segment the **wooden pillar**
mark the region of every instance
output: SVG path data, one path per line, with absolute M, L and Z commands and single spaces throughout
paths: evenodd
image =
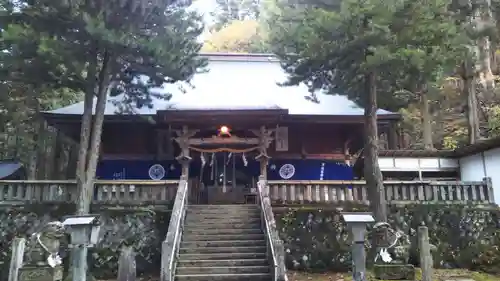
M 270 144 L 274 139 L 275 138 L 271 137 L 273 130 L 269 130 L 264 127 L 266 126 L 261 126 L 260 130 L 252 130 L 252 131 L 259 139 L 259 146 L 258 150 L 259 154 L 254 158 L 260 162 L 260 175 L 267 179 L 267 166 L 269 162 L 269 158 L 270 158 L 267 153 L 267 149 L 269 148 Z
M 390 121 L 387 131 L 388 147 L 388 149 L 393 150 L 395 150 L 399 148 L 398 146 L 399 140 L 399 129 L 398 122 L 396 121 Z
M 351 139 L 349 139 L 344 142 L 343 154 L 344 152 L 344 163 L 349 166 L 351 166 L 352 155 L 350 153 L 349 145 L 351 141 Z
M 190 144 L 189 139 L 196 134 L 199 130 L 189 130 L 187 126 L 183 126 L 182 131 L 176 131 L 177 136 L 174 140 L 178 143 L 181 150 L 180 154 L 176 158 L 182 166 L 182 175 L 189 179 L 189 164 L 192 159 L 190 155 L 190 150 L 189 146 Z
M 181 175 L 184 176 L 188 179 L 189 179 L 189 170 L 190 160 L 188 159 L 182 159 L 178 161 L 181 163 L 182 170 Z
M 262 176 L 263 180 L 267 180 L 267 172 L 268 158 L 264 157 L 263 156 L 260 160 L 259 158 L 260 166 L 260 176 Z

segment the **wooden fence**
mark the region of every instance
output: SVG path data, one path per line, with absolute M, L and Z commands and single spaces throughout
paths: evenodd
M 423 203 L 460 203 L 465 204 L 469 203 L 484 204 L 494 203 L 493 189 L 489 178 L 483 181 L 473 182 L 449 181 L 444 182 L 436 181 L 384 181 L 385 194 L 388 203 L 397 203 L 406 204 L 418 202 Z M 272 201 L 285 204 L 302 203 L 332 203 L 349 201 L 351 202 L 368 203 L 368 190 L 365 181 L 268 181 L 269 193 Z
M 174 200 L 179 181 L 135 181 L 131 180 L 125 181 L 113 180 L 107 181 L 97 180 L 94 186 L 93 203 L 130 203 L 134 204 L 146 202 L 153 202 L 159 204 L 171 202 Z M 25 181 L 0 181 L 0 203 L 45 202 L 75 202 L 77 195 L 76 181 L 36 180 L 27 180 Z

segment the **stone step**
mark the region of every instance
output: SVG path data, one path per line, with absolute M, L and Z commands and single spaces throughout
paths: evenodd
M 239 213 L 227 213 L 227 211 L 219 213 L 206 213 L 201 211 L 197 213 L 193 212 L 187 212 L 187 219 L 194 218 L 205 219 L 227 219 L 252 218 L 256 218 L 260 219 L 261 217 L 261 213 L 259 212 L 249 212 L 245 210 L 243 213 L 243 211 Z
M 180 281 L 271 281 L 271 273 L 254 273 L 252 274 L 248 273 L 246 274 L 200 274 L 180 275 L 176 275 L 175 280 Z
M 233 247 L 254 246 L 266 246 L 266 241 L 264 240 L 225 240 L 227 241 L 221 240 L 217 240 L 219 241 L 183 241 L 181 244 L 181 248 L 189 248 L 212 247 Z
M 256 273 L 269 273 L 270 269 L 269 266 L 217 266 L 213 267 L 178 267 L 176 272 L 178 275 L 201 274 L 233 274 Z
M 261 227 L 261 222 L 240 223 L 222 222 L 214 223 L 196 222 L 192 221 L 185 224 L 185 229 L 206 229 L 204 230 L 213 229 L 260 229 Z
M 200 234 L 184 233 L 182 236 L 182 241 L 186 242 L 197 241 L 218 241 L 241 240 L 264 240 L 265 237 L 261 230 L 261 233 L 249 234 L 209 234 L 203 235 L 205 234 Z
M 218 253 L 198 253 L 180 254 L 179 259 L 180 261 L 189 260 L 220 260 L 243 259 L 266 259 L 266 252 L 260 252 L 254 253 L 250 252 L 228 253 L 222 253 L 216 252 Z
M 261 253 L 259 252 L 265 253 L 266 251 L 266 247 L 264 246 L 244 246 L 240 247 L 207 247 L 185 248 L 180 248 L 179 251 L 180 254 L 193 254 L 197 253 L 202 254 L 219 253 L 223 254 L 224 253 Z
M 269 266 L 269 262 L 265 259 L 234 259 L 232 260 L 180 260 L 177 265 L 177 267 L 207 267 L 238 266 Z
M 183 236 L 192 234 L 199 235 L 222 235 L 235 234 L 239 235 L 254 234 L 261 234 L 263 233 L 262 229 L 258 228 L 251 228 L 247 227 L 243 228 L 208 228 L 210 229 L 201 228 L 193 226 L 191 227 L 185 226 L 184 230 L 183 231 Z
M 187 211 L 188 214 L 193 213 L 198 213 L 215 214 L 219 213 L 226 214 L 238 214 L 242 213 L 253 214 L 260 213 L 260 208 L 255 205 L 203 205 L 205 206 L 199 205 L 189 205 Z
M 261 215 L 261 212 L 259 210 L 255 210 L 247 209 L 249 210 L 241 209 L 228 210 L 220 209 L 208 209 L 204 210 L 200 209 L 198 210 L 188 210 L 187 213 L 188 216 L 196 215 L 213 216 L 220 216 L 218 217 L 230 216 L 228 217 L 235 216 L 256 217 Z
M 255 204 L 192 204 L 188 206 L 191 209 L 259 209 L 259 206 Z
M 259 217 L 255 218 L 251 217 L 233 217 L 211 218 L 206 218 L 188 215 L 186 219 L 186 224 L 192 223 L 196 223 L 201 222 L 205 224 L 214 224 L 229 223 L 233 224 L 252 223 L 261 223 L 261 218 Z

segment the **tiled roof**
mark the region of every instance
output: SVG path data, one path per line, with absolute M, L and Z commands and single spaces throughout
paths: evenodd
M 191 82 L 192 87 L 184 83 L 165 86 L 162 90 L 173 94 L 172 99 L 168 101 L 162 100 L 154 100 L 152 109 L 145 107 L 136 110 L 136 114 L 147 115 L 155 115 L 157 110 L 247 110 L 270 109 L 287 109 L 290 115 L 345 115 L 350 116 L 363 115 L 363 110 L 343 96 L 334 95 L 319 95 L 320 104 L 305 100 L 309 90 L 305 85 L 286 87 L 279 86 L 278 83 L 285 81 L 286 75 L 275 58 L 271 55 L 216 54 L 209 56 L 208 72 L 196 74 Z M 83 111 L 83 102 L 51 111 L 46 113 L 53 114 L 70 114 L 81 115 Z M 119 101 L 121 97 L 110 98 L 106 108 L 105 115 L 113 115 L 118 112 L 117 107 L 113 105 L 112 100 Z M 384 110 L 379 110 L 380 115 L 395 114 Z M 184 87 L 184 93 L 179 87 Z

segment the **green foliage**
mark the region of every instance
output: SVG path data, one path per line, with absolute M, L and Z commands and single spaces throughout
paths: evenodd
M 277 3 L 279 10 L 269 17 L 276 23 L 270 32 L 271 44 L 282 61 L 284 68 L 290 75 L 287 85 L 294 85 L 303 82 L 308 86 L 311 92 L 321 90 L 329 94 L 344 94 L 359 104 L 363 104 L 363 98 L 360 94 L 365 92 L 364 75 L 376 69 L 379 77 L 383 77 L 382 72 L 391 72 L 388 66 L 392 60 L 392 56 L 387 47 L 392 40 L 388 27 L 387 16 L 394 8 L 394 1 L 380 3 L 376 5 L 375 1 L 343 1 L 339 11 L 327 10 L 321 8 L 309 7 L 304 8 L 300 13 L 296 12 L 288 19 L 286 3 Z M 312 93 L 311 98 L 316 101 L 316 96 Z
M 449 9 L 449 1 L 434 0 L 425 2 L 417 1 L 406 1 L 403 5 L 394 15 L 391 25 L 391 30 L 395 39 L 393 51 L 401 62 L 405 73 L 402 86 L 407 90 L 412 91 L 414 95 L 418 95 L 418 91 L 426 90 L 435 84 L 440 85 L 445 75 L 453 70 L 467 51 L 465 45 L 469 40 L 453 21 L 455 15 Z
M 261 11 L 261 0 L 216 0 L 216 10 L 211 14 L 214 18 L 214 22 L 210 29 L 215 32 L 217 32 L 234 23 L 234 21 L 255 20 L 259 18 Z
M 100 241 L 96 247 L 90 250 L 89 258 L 90 272 L 98 279 L 116 278 L 116 274 L 118 267 L 118 260 L 122 246 L 132 246 L 136 254 L 137 270 L 139 275 L 147 274 L 159 268 L 161 257 L 161 243 L 166 235 L 170 213 L 158 212 L 130 211 L 102 211 L 96 212 L 101 214 L 103 223 L 100 233 Z M 4 249 L 10 249 L 0 252 L 0 279 L 7 280 L 11 243 L 14 237 L 23 237 L 27 238 L 41 226 L 50 221 L 59 220 L 64 216 L 74 213 L 74 206 L 70 205 L 56 206 L 50 206 L 46 204 L 35 204 L 22 210 L 0 210 L 0 235 L 0 246 Z M 62 241 L 62 255 L 65 268 L 67 269 L 69 265 L 67 241 Z
M 484 209 L 472 207 L 453 205 L 444 206 L 420 204 L 416 205 L 396 206 L 390 207 L 389 224 L 409 235 L 411 243 L 410 263 L 418 266 L 417 237 L 417 227 L 423 223 L 428 227 L 431 243 L 437 247 L 434 256 L 435 268 L 466 268 L 474 270 L 480 270 L 492 273 L 497 272 L 500 258 L 500 234 L 498 230 L 500 214 L 497 209 Z M 277 226 L 284 242 L 287 253 L 287 265 L 289 269 L 307 270 L 311 272 L 320 271 L 332 271 L 341 272 L 350 270 L 350 247 L 349 231 L 343 222 L 338 209 L 334 208 L 302 208 L 289 208 L 283 212 L 275 211 Z M 340 208 L 343 211 L 353 211 L 353 206 Z
M 74 207 L 67 205 L 52 206 L 47 204 L 33 204 L 26 209 L 21 208 L 5 209 L 0 210 L 0 247 L 3 251 L 0 251 L 0 279 L 7 280 L 9 265 L 11 254 L 11 248 L 12 240 L 16 237 L 24 237 L 29 241 L 30 235 L 37 231 L 44 224 L 55 219 L 59 220 L 63 216 L 74 212 Z M 30 249 L 31 245 L 27 243 L 25 252 Z
M 434 253 L 435 266 L 449 268 L 466 268 L 494 273 L 498 273 L 500 261 L 500 234 L 498 230 L 500 221 L 500 212 L 496 209 L 482 209 L 475 207 L 452 205 L 447 206 L 437 205 L 408 205 L 404 206 L 392 206 L 389 217 L 389 223 L 410 236 L 412 244 L 410 262 L 418 266 L 418 254 L 416 250 L 416 229 L 424 222 L 429 228 L 431 242 L 438 248 Z M 330 270 L 338 272 L 347 271 L 350 267 L 350 246 L 349 231 L 341 219 L 339 209 L 345 211 L 364 211 L 368 207 L 364 205 L 342 205 L 328 208 L 312 207 L 297 207 L 275 210 L 277 226 L 285 245 L 287 266 L 290 270 L 294 269 L 324 272 Z M 90 271 L 98 278 L 111 278 L 116 276 L 117 264 L 120 249 L 124 245 L 132 246 L 137 254 L 137 266 L 139 274 L 155 270 L 159 267 L 161 243 L 167 231 L 169 218 L 169 213 L 129 210 L 93 210 L 102 215 L 101 242 L 90 252 Z M 17 237 L 28 237 L 42 224 L 74 212 L 74 206 L 68 205 L 54 206 L 34 204 L 18 210 L 13 209 L 0 211 L 0 246 L 4 249 L 10 249 L 12 238 Z M 3 251 L 0 256 L 0 274 L 7 274 L 11 251 Z M 65 259 L 67 267 L 69 261 Z
M 125 110 L 130 103 L 136 106 L 150 105 L 152 96 L 168 98 L 168 95 L 149 92 L 150 87 L 158 87 L 166 83 L 189 80 L 199 67 L 205 63 L 196 56 L 200 46 L 196 39 L 203 27 L 200 17 L 181 6 L 168 1 L 157 1 L 139 11 L 133 1 L 48 1 L 42 0 L 31 2 L 18 12 L 7 13 L 3 19 L 7 28 L 2 32 L 4 46 L 9 52 L 3 55 L 9 57 L 11 63 L 4 65 L 6 73 L 10 69 L 17 69 L 15 77 L 4 73 L 8 78 L 32 84 L 35 88 L 42 84 L 53 90 L 68 88 L 74 91 L 87 93 L 96 89 L 100 91 L 114 84 L 114 94 L 125 94 Z M 93 73 L 97 75 L 87 80 L 87 75 Z
M 500 136 L 500 106 L 496 105 L 489 108 L 488 115 L 488 128 L 490 136 L 495 137 Z
M 92 265 L 92 275 L 99 279 L 108 278 L 113 278 L 117 276 L 118 262 L 121 250 L 123 246 L 132 246 L 136 255 L 137 270 L 139 274 L 147 273 L 157 269 L 161 261 L 161 252 L 157 249 L 161 249 L 161 244 L 167 231 L 161 225 L 168 225 L 169 217 L 166 213 L 144 212 L 114 212 L 112 213 L 106 213 L 103 222 L 104 226 L 100 234 L 101 240 L 95 249 L 91 249 L 89 264 Z
M 303 82 L 307 84 L 311 91 L 322 90 L 328 94 L 344 94 L 363 106 L 365 89 L 364 74 L 375 71 L 378 77 L 379 99 L 380 107 L 395 110 L 407 105 L 409 101 L 415 100 L 415 88 L 422 84 L 438 81 L 444 73 L 454 67 L 458 57 L 463 51 L 461 34 L 452 20 L 452 15 L 447 9 L 447 2 L 438 0 L 430 1 L 408 1 L 404 0 L 384 1 L 367 0 L 363 1 L 342 1 L 339 7 L 326 9 L 313 3 L 298 8 L 286 1 L 277 0 L 275 9 L 270 12 L 270 36 L 271 44 L 282 60 L 284 69 L 290 74 L 288 85 L 293 85 Z
M 16 120 L 0 129 L 2 139 L 9 143 L 5 150 L 10 151 L 12 145 L 16 149 L 15 156 L 27 162 L 37 158 L 33 155 L 26 157 L 17 152 L 18 148 L 42 154 L 45 144 L 39 135 L 45 133 L 36 128 L 42 110 L 57 107 L 85 99 L 86 108 L 92 108 L 93 96 L 98 96 L 100 101 L 106 99 L 109 94 L 113 96 L 122 95 L 115 100 L 120 112 L 134 112 L 136 108 L 153 107 L 153 98 L 169 99 L 171 93 L 151 90 L 177 81 L 188 81 L 206 62 L 197 55 L 201 45 L 196 41 L 203 28 L 201 17 L 193 12 L 189 12 L 184 1 L 157 0 L 153 1 L 123 0 L 98 1 L 37 0 L 24 2 L 14 1 L 9 5 L 5 4 L 0 17 L 2 26 L 0 44 L 3 51 L 0 55 L 0 75 L 3 81 L 2 90 L 14 91 L 19 98 L 13 99 L 11 95 L 0 98 L 8 100 L 9 110 L 0 112 L 8 120 Z M 32 125 L 25 140 L 17 136 L 18 125 L 27 120 Z M 94 158 L 82 154 L 78 154 L 82 161 L 90 161 L 85 167 L 94 167 Z M 16 116 L 17 109 L 25 102 L 27 116 Z M 103 118 L 94 118 L 95 128 L 99 128 Z M 92 177 L 95 168 L 89 168 L 86 176 Z M 101 117 L 104 110 L 101 106 L 95 115 Z M 89 155 L 97 155 L 99 151 L 90 151 Z M 84 134 L 88 135 L 91 129 L 83 129 Z M 94 137 L 101 133 L 93 130 Z M 97 136 L 94 143 L 101 142 Z
M 245 20 L 243 21 L 233 21 L 225 27 L 216 32 L 212 33 L 205 41 L 202 50 L 204 52 L 236 53 L 265 53 L 268 49 L 263 31 L 259 24 L 259 22 L 255 20 Z

